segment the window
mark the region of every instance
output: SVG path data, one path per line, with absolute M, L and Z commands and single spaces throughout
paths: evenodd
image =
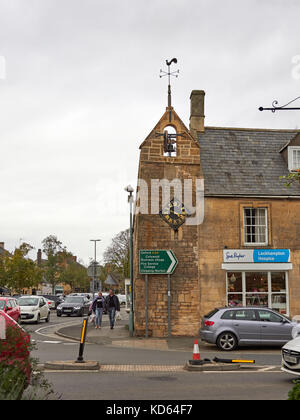
M 245 245 L 251 245 L 255 244 L 260 245 L 267 245 L 268 241 L 267 222 L 267 208 L 244 208 L 244 241 Z
M 226 281 L 227 300 L 226 304 L 230 307 L 247 306 L 253 306 L 270 308 L 283 315 L 288 315 L 289 311 L 288 290 L 288 282 L 287 273 L 285 272 L 274 271 L 262 272 L 255 271 L 255 272 L 246 271 L 242 272 L 227 272 Z
M 254 310 L 250 310 L 250 309 L 248 310 L 239 310 L 235 311 L 235 319 L 238 320 L 246 320 L 251 321 L 256 320 L 256 315 Z
M 288 147 L 288 166 L 290 171 L 295 171 L 300 168 L 300 146 L 295 146 L 293 147 Z
M 284 319 L 280 316 L 271 312 L 262 310 L 258 310 L 259 317 L 260 321 L 273 322 L 282 322 L 283 320 Z
M 226 319 L 230 320 L 234 319 L 235 312 L 233 311 L 226 311 L 221 317 L 221 319 Z

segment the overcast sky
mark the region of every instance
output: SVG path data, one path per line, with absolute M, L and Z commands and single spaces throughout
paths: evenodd
M 87 264 L 95 251 L 89 239 L 102 238 L 97 252 L 99 261 L 114 235 L 129 226 L 129 208 L 124 187 L 129 184 L 136 186 L 139 146 L 163 114 L 167 103 L 167 79 L 159 77 L 159 69 L 166 70 L 165 60 L 177 57 L 180 76 L 172 81 L 172 105 L 188 127 L 189 123 L 190 93 L 193 89 L 205 89 L 205 124 L 211 126 L 279 128 L 300 128 L 300 111 L 258 112 L 259 105 L 269 106 L 276 98 L 281 106 L 300 94 L 300 31 L 299 26 L 300 4 L 298 0 L 136 0 L 0 0 L 0 174 L 1 178 L 0 239 L 10 251 L 24 240 L 38 249 L 43 238 L 51 234 L 56 235 L 70 251 Z

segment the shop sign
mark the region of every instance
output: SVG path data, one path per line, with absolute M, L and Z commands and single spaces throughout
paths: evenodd
M 224 249 L 223 254 L 224 262 L 231 263 L 286 263 L 290 262 L 290 249 L 245 249 L 247 250 L 239 249 Z

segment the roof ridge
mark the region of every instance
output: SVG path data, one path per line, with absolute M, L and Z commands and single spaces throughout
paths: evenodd
M 299 133 L 300 131 L 300 129 L 274 129 L 260 128 L 256 128 L 228 127 L 227 127 L 206 126 L 205 125 L 204 132 L 200 132 L 197 134 L 205 134 L 205 130 L 208 129 L 208 130 L 212 129 L 217 130 L 228 130 L 247 131 L 253 131 L 272 132 L 278 132 L 295 133 Z

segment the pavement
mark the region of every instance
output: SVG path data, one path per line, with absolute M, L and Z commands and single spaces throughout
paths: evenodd
M 94 325 L 89 322 L 86 338 L 86 342 L 101 345 L 110 345 L 130 348 L 166 350 L 175 350 L 190 351 L 192 356 L 194 343 L 196 338 L 198 339 L 199 349 L 206 350 L 213 348 L 215 349 L 215 346 L 204 343 L 197 337 L 174 337 L 174 336 L 162 338 L 147 337 L 130 337 L 128 326 L 128 315 L 124 309 L 121 309 L 122 320 L 116 321 L 115 324 L 114 329 L 110 329 L 107 315 L 104 315 L 101 329 L 95 329 Z M 82 326 L 83 325 L 79 324 L 60 328 L 56 333 L 57 334 L 64 337 L 80 341 Z

